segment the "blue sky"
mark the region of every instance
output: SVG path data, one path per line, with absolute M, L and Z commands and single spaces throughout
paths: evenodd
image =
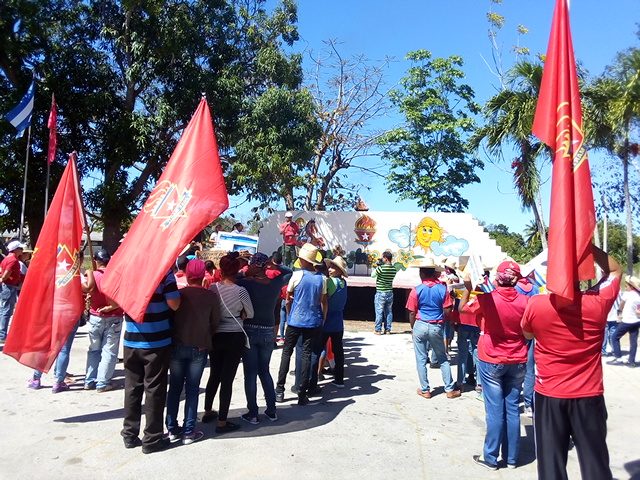
M 341 42 L 340 51 L 345 56 L 362 54 L 374 61 L 389 57 L 395 58 L 388 70 L 387 81 L 390 86 L 396 84 L 405 73 L 409 65 L 403 58 L 410 50 L 427 49 L 437 56 L 461 55 L 465 61 L 466 82 L 475 90 L 477 102 L 482 103 L 495 93 L 497 82 L 483 59 L 490 61 L 491 49 L 487 34 L 488 26 L 486 15 L 491 5 L 490 0 L 405 0 L 392 2 L 387 0 L 300 0 L 298 4 L 300 41 L 293 47 L 297 51 L 320 51 L 324 40 L 335 39 Z M 607 2 L 600 0 L 571 0 L 571 21 L 576 57 L 591 75 L 598 75 L 612 62 L 617 52 L 639 43 L 636 34 L 640 20 L 640 0 L 618 0 Z M 488 223 L 504 223 L 514 231 L 521 232 L 532 217 L 531 212 L 522 212 L 513 189 L 509 166 L 514 155 L 506 150 L 504 163 L 495 165 L 482 155 L 486 169 L 480 173 L 481 183 L 467 187 L 463 191 L 470 204 L 467 212 Z M 507 68 L 515 59 L 510 50 L 517 40 L 516 29 L 519 23 L 525 25 L 530 31 L 521 41 L 534 55 L 546 51 L 555 0 L 504 0 L 502 5 L 494 5 L 493 10 L 505 16 L 506 23 L 499 36 L 504 52 L 504 64 Z M 374 177 L 359 177 L 363 183 L 372 185 L 371 191 L 361 193 L 372 210 L 418 211 L 417 203 L 411 201 L 391 202 L 383 183 Z M 550 189 L 549 171 L 544 171 L 542 196 L 547 220 Z M 590 155 L 592 171 L 598 172 L 604 159 L 594 152 Z M 381 120 L 381 125 L 400 122 L 402 118 L 393 112 L 391 118 Z M 230 213 L 242 216 L 247 208 L 246 204 Z

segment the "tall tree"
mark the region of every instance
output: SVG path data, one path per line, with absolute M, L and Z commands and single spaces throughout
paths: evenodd
M 387 185 L 389 192 L 395 193 L 402 199 L 416 199 L 420 208 L 454 212 L 461 211 L 468 207 L 468 202 L 459 190 L 468 184 L 480 182 L 475 169 L 483 169 L 483 163 L 475 157 L 466 140 L 475 127 L 473 115 L 479 113 L 479 107 L 474 100 L 474 91 L 464 82 L 463 61 L 461 57 L 433 58 L 429 51 L 419 50 L 406 55 L 413 64 L 401 82 L 403 89 L 392 92 L 391 99 L 405 117 L 404 125 L 389 132 L 382 138 L 383 157 L 391 162 Z
M 486 145 L 489 155 L 499 159 L 503 158 L 503 148 L 510 144 L 517 149 L 518 155 L 512 162 L 514 181 L 523 209 L 532 209 L 543 247 L 547 249 L 546 230 L 541 211 L 541 202 L 539 197 L 540 179 L 540 167 L 538 163 L 546 147 L 532 135 L 531 131 L 542 75 L 542 64 L 525 61 L 520 61 L 510 70 L 504 88 L 488 100 L 484 108 L 485 123 L 474 134 L 471 139 L 474 149 Z
M 588 108 L 599 120 L 593 129 L 594 144 L 605 149 L 610 153 L 620 159 L 622 166 L 622 185 L 613 183 L 613 200 L 608 204 L 616 206 L 616 191 L 622 191 L 626 223 L 626 267 L 629 274 L 633 273 L 633 208 L 630 172 L 629 167 L 633 158 L 639 155 L 640 130 L 640 48 L 635 47 L 619 53 L 613 65 L 608 67 L 604 75 L 594 81 L 590 87 L 585 90 Z M 612 179 L 611 171 L 607 178 Z
M 97 181 L 87 193 L 90 213 L 104 224 L 105 245 L 114 248 L 120 238 L 122 225 L 132 215 L 159 174 L 202 93 L 207 95 L 215 117 L 219 143 L 223 153 L 231 154 L 239 139 L 239 120 L 256 105 L 250 99 L 259 97 L 273 87 L 297 88 L 302 79 L 301 56 L 284 54 L 283 47 L 297 41 L 296 8 L 292 0 L 284 0 L 268 13 L 265 0 L 148 0 L 137 2 L 98 0 L 91 2 L 74 2 L 66 0 L 45 0 L 38 2 L 9 0 L 0 11 L 3 40 L 0 53 L 0 106 L 6 106 L 9 89 L 21 90 L 28 77 L 27 62 L 35 65 L 40 90 L 47 98 L 54 89 L 60 106 L 62 151 L 71 143 L 80 153 L 80 167 Z M 0 143 L 6 147 L 6 158 L 18 155 L 5 127 Z M 15 36 L 10 28 L 20 18 L 26 34 Z M 15 202 L 10 197 L 5 204 L 11 219 L 15 217 Z M 38 216 L 35 209 L 29 223 L 32 233 L 36 233 Z M 12 192 L 10 182 L 0 181 L 0 193 Z M 33 192 L 43 181 L 39 172 L 34 172 Z M 42 151 L 43 134 L 37 136 L 34 151 Z M 33 121 L 41 128 L 46 113 L 38 113 Z

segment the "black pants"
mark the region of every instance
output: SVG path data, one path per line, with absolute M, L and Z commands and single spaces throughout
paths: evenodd
M 326 347 L 328 339 L 330 338 L 335 360 L 334 377 L 335 382 L 339 383 L 343 383 L 344 379 L 344 362 L 343 331 L 335 332 L 323 332 L 317 336 L 318 337 L 314 347 L 313 362 L 311 368 L 311 375 L 310 388 L 313 388 L 317 386 L 319 361 L 321 353 Z
M 285 339 L 280 366 L 276 388 L 276 393 L 284 393 L 286 380 L 289 369 L 292 354 L 299 337 L 302 337 L 303 344 L 302 355 L 302 360 L 301 383 L 299 386 L 298 396 L 302 396 L 306 395 L 309 385 L 311 362 L 311 356 L 316 339 L 321 332 L 321 328 L 301 328 L 288 325 L 285 334 Z
M 534 402 L 534 420 L 538 478 L 542 480 L 567 480 L 566 467 L 570 436 L 572 437 L 577 451 L 582 480 L 611 480 L 612 475 L 609 465 L 609 455 L 606 443 L 606 429 L 607 412 L 603 396 L 569 399 L 563 399 L 547 397 L 536 392 Z
M 143 445 L 152 445 L 162 440 L 164 411 L 167 394 L 167 374 L 171 353 L 171 346 L 157 349 L 141 349 L 124 347 L 125 388 L 123 429 L 121 435 L 128 440 L 139 436 L 142 410 L 143 392 L 145 399 L 144 413 L 145 417 L 145 427 L 142 441 Z
M 220 387 L 220 393 L 218 417 L 219 421 L 226 421 L 228 414 L 232 396 L 232 386 L 245 346 L 245 336 L 243 332 L 230 332 L 226 333 L 218 333 L 214 335 L 213 340 L 212 350 L 210 354 L 210 375 L 207 383 L 205 395 L 205 410 L 212 410 L 213 402 L 219 387 Z

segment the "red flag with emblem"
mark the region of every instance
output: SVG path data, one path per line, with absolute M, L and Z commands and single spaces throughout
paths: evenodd
M 190 122 L 184 131 L 165 169 L 119 248 L 109 263 L 101 284 L 103 292 L 119 304 L 128 315 L 136 321 L 141 322 L 147 305 L 160 282 L 185 246 L 206 226 L 228 208 L 228 198 L 217 147 L 211 115 L 206 100 L 203 98 Z
M 3 352 L 25 365 L 41 371 L 48 372 L 68 336 L 79 319 L 84 308 L 84 301 L 81 284 L 79 253 L 84 223 L 74 152 L 70 157 L 59 184 L 37 241 L 15 310 Z
M 595 226 L 595 213 L 588 157 L 584 144 L 581 104 L 569 20 L 567 0 L 557 0 L 544 68 L 544 72 L 532 132 L 555 152 L 553 161 L 547 278 L 547 290 L 572 301 L 574 294 L 574 285 L 577 281 L 595 278 L 595 272 L 591 249 L 591 243 Z
M 52 93 L 52 102 L 50 114 L 47 125 L 49 129 L 49 140 L 47 160 L 50 165 L 55 159 L 56 150 L 57 142 L 57 109 L 54 96 Z

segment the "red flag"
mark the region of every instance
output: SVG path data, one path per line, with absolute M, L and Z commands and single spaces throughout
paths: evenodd
M 3 352 L 23 364 L 38 370 L 48 372 L 73 327 L 79 319 L 84 307 L 80 273 L 81 261 L 78 256 L 84 224 L 75 159 L 75 152 L 70 157 L 45 220 L 19 297 Z
M 47 160 L 50 165 L 55 159 L 56 150 L 57 142 L 57 131 L 56 127 L 57 123 L 57 110 L 54 96 L 52 93 L 52 102 L 51 109 L 47 125 L 50 131 L 49 134 L 49 142 Z
M 581 104 L 569 20 L 567 0 L 557 0 L 556 4 L 540 93 L 533 125 L 533 133 L 555 152 L 552 170 L 552 181 L 547 284 L 548 290 L 566 299 L 573 300 L 575 283 L 580 280 L 586 280 L 596 277 L 591 250 L 591 243 L 595 225 L 595 214 L 590 172 L 587 153 L 584 144 Z
M 164 171 L 106 270 L 101 285 L 103 292 L 119 304 L 128 315 L 136 321 L 141 322 L 146 308 L 154 291 L 182 250 L 205 226 L 209 224 L 228 208 L 228 198 L 217 147 L 211 115 L 206 100 L 202 99 L 193 117 L 183 133 Z

